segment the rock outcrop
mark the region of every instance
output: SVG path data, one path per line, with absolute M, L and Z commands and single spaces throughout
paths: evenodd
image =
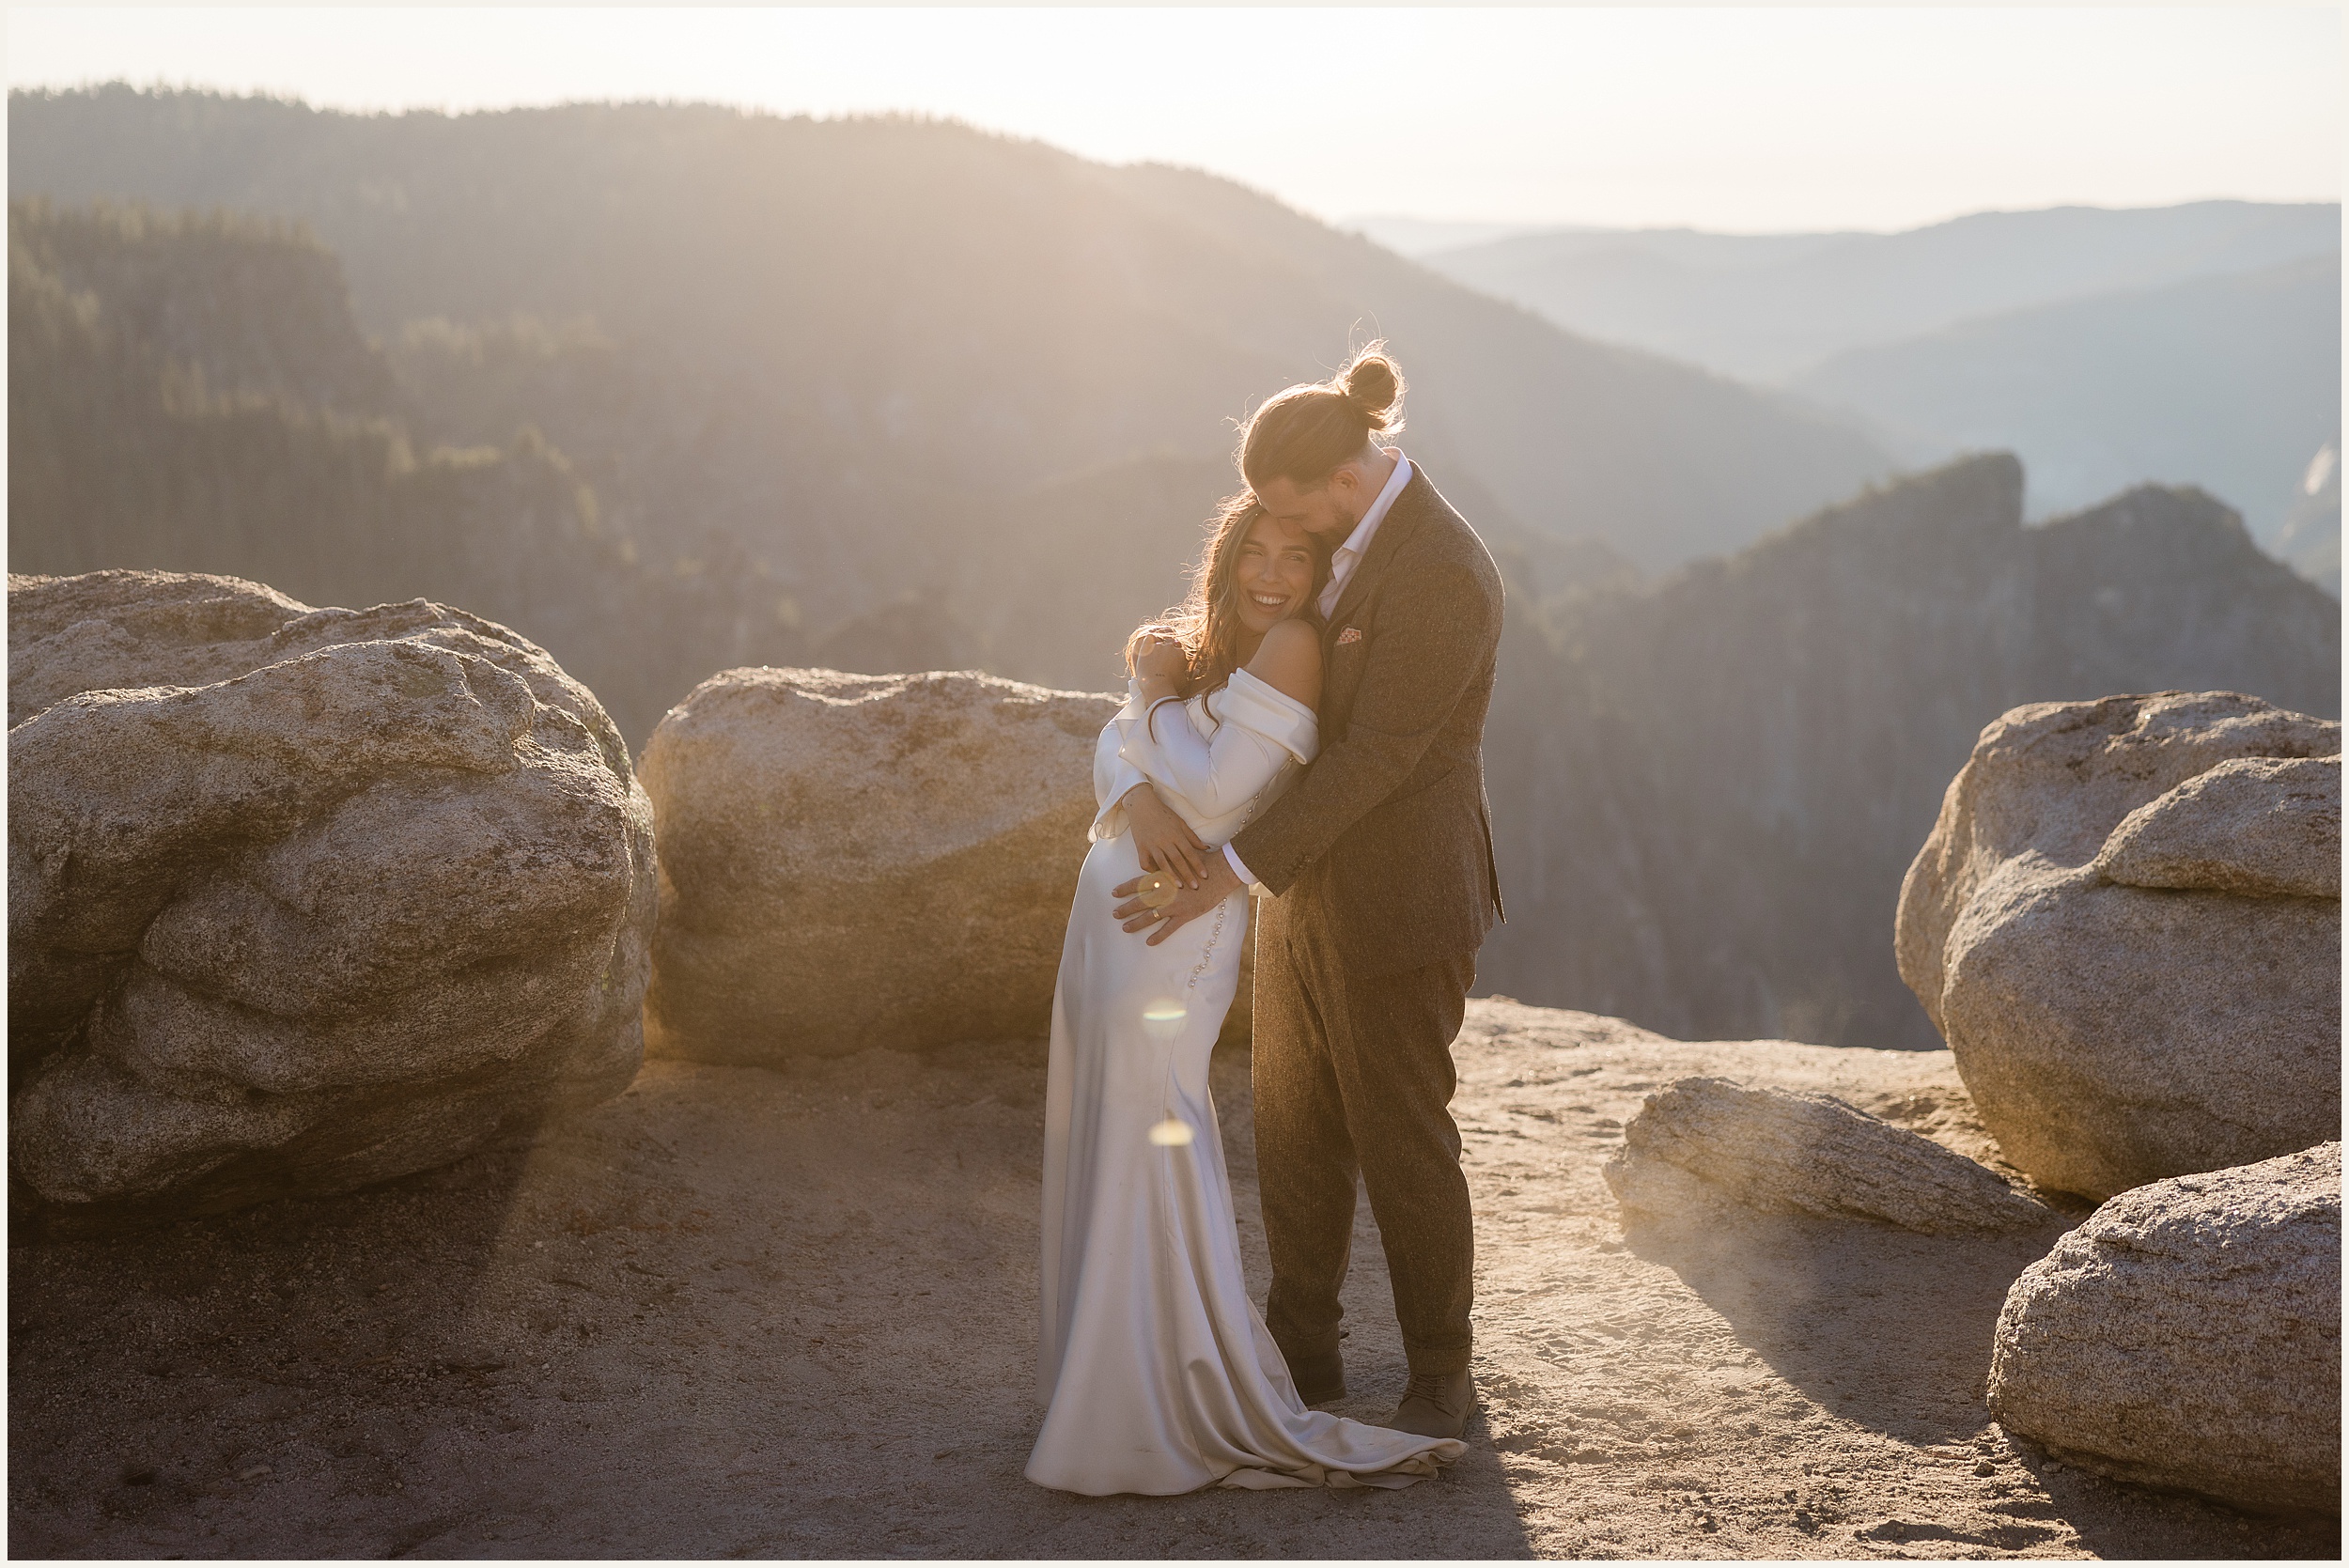
M 1626 1212 L 1710 1215 L 1726 1204 L 1828 1219 L 1875 1220 L 1926 1234 L 1993 1234 L 2054 1222 L 2057 1217 L 1985 1167 L 1907 1129 L 1890 1125 L 1829 1095 L 1744 1086 L 1721 1078 L 1688 1078 L 1651 1096 L 1625 1129 L 1625 1148 L 1603 1168 L 1604 1180 Z
M 596 699 L 535 645 L 498 625 L 422 600 L 365 610 L 311 609 L 258 584 L 218 577 L 111 570 L 75 578 L 9 578 L 8 908 L 11 1202 L 22 1220 L 67 1233 L 232 1206 L 281 1194 L 334 1192 L 447 1162 L 517 1120 L 623 1089 L 642 1060 L 641 1005 L 656 901 L 651 813 L 618 734 Z
M 2004 1426 L 2043 1442 L 2061 1457 L 2118 1479 L 2184 1488 L 2250 1507 L 2339 1510 L 2341 1479 L 2341 1144 L 2334 1142 L 2257 1164 L 2144 1185 L 2107 1203 L 2015 1282 L 1998 1323 L 1988 1392 L 1991 1409 Z
M 2096 857 L 2095 869 L 2111 882 L 2143 888 L 2212 890 L 2254 897 L 2341 898 L 2341 767 L 2337 756 L 2299 758 L 2248 757 L 2223 762 L 2132 812 L 2112 832 Z
M 727 671 L 703 683 L 661 721 L 641 760 L 661 832 L 661 918 L 647 1013 L 652 1050 L 704 1060 L 758 1064 L 799 1054 L 838 1054 L 882 1043 L 904 1050 L 965 1039 L 1045 1033 L 1071 898 L 1094 812 L 1091 753 L 1117 699 L 1048 690 L 973 674 L 862 675 L 821 670 L 760 668 Z
M 2101 1198 L 2163 1177 L 2250 1163 L 2338 1136 L 2341 1113 L 2340 726 L 2235 693 L 2167 693 L 2017 707 L 1985 729 L 1904 884 L 1895 937 L 1901 972 L 1949 1043 L 1983 1119 L 2008 1158 L 2044 1186 Z

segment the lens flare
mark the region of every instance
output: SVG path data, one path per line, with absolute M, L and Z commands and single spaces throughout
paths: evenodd
M 1143 1011 L 1142 1019 L 1145 1032 L 1151 1037 L 1161 1041 L 1171 1039 L 1179 1032 L 1187 1017 L 1187 1009 L 1182 1002 L 1171 1000 L 1161 1000 L 1149 1002 Z
M 1154 1125 L 1148 1130 L 1148 1141 L 1156 1146 L 1172 1148 L 1190 1145 L 1194 1138 L 1193 1129 L 1186 1123 L 1177 1119 L 1170 1118 Z

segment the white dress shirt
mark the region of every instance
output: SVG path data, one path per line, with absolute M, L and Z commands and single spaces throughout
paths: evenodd
M 1411 476 L 1413 467 L 1399 449 L 1389 448 L 1395 459 L 1392 473 L 1358 524 L 1333 554 L 1330 580 L 1316 603 L 1325 619 L 1333 613 L 1347 582 L 1370 548 L 1375 534 Z M 1228 842 L 1221 852 L 1244 887 L 1257 882 Z
M 1333 554 L 1330 576 L 1316 604 L 1325 619 L 1332 614 L 1352 573 L 1369 549 L 1375 534 L 1411 476 L 1412 465 L 1398 449 L 1390 449 L 1396 462 L 1391 476 L 1353 531 Z

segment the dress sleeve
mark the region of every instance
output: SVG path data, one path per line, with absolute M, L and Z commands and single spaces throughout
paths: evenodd
M 1123 734 L 1119 756 L 1155 783 L 1174 790 L 1205 818 L 1222 816 L 1244 806 L 1289 762 L 1310 762 L 1316 747 L 1317 725 L 1312 711 L 1243 670 L 1235 673 L 1222 695 L 1220 716 L 1211 735 L 1201 735 L 1190 704 L 1165 702 L 1152 712 L 1132 699 L 1115 722 Z
M 1130 692 L 1127 707 L 1106 723 L 1097 743 L 1093 765 L 1097 811 L 1088 837 L 1095 842 L 1112 839 L 1126 831 L 1128 820 L 1122 801 L 1135 785 L 1149 782 L 1143 772 L 1121 754 L 1123 720 L 1137 705 L 1137 695 Z

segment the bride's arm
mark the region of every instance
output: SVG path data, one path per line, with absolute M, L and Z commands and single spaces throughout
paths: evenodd
M 1219 816 L 1237 809 L 1257 793 L 1294 754 L 1279 741 L 1239 722 L 1220 723 L 1212 737 L 1201 736 L 1186 704 L 1164 702 L 1149 706 L 1142 722 L 1128 724 L 1121 754 L 1154 779 L 1173 788 L 1205 816 Z M 1320 644 L 1310 625 L 1293 621 L 1275 625 L 1249 666 L 1250 674 L 1310 706 L 1320 684 Z
M 1176 640 L 1160 634 L 1143 638 L 1137 649 L 1129 656 L 1132 697 L 1145 715 L 1163 703 L 1177 701 L 1185 694 L 1183 688 L 1190 672 L 1188 655 Z
M 1197 886 L 1203 875 L 1207 848 L 1179 814 L 1166 804 L 1143 771 L 1121 753 L 1114 753 L 1111 800 L 1097 823 L 1095 837 L 1113 837 L 1119 831 L 1130 834 L 1143 870 L 1170 872 L 1190 888 Z M 1188 656 L 1173 638 L 1156 636 L 1143 639 L 1130 656 L 1132 666 L 1128 713 L 1147 711 L 1157 702 L 1179 695 L 1179 678 L 1188 673 Z M 1122 733 L 1130 727 L 1122 717 L 1112 722 Z

